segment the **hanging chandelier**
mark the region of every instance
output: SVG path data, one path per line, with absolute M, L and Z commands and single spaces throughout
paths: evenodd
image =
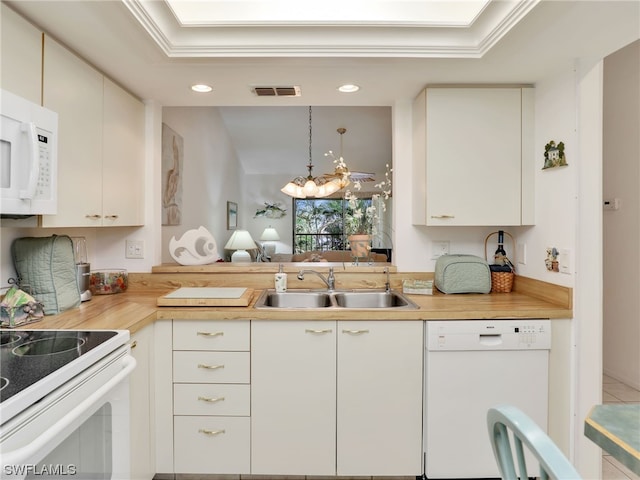
M 346 128 L 341 127 L 336 130 L 340 136 L 340 157 L 336 157 L 331 149 L 325 156 L 331 157 L 336 165 L 334 172 L 331 174 L 327 174 L 323 175 L 323 178 L 328 179 L 337 184 L 340 189 L 344 188 L 351 183 L 349 179 L 351 172 L 344 161 L 343 154 L 343 135 L 347 132 Z
M 298 176 L 284 186 L 281 190 L 285 194 L 295 198 L 307 198 L 305 197 L 320 198 L 325 197 L 341 189 L 338 183 L 322 177 L 313 177 L 312 150 L 312 108 L 310 105 L 309 110 L 309 164 L 307 165 L 308 173 L 307 177 Z

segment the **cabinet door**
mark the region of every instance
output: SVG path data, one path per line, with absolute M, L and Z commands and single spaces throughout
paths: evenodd
M 153 348 L 153 324 L 148 326 L 131 336 L 132 347 L 131 354 L 136 359 L 137 365 L 130 377 L 130 398 L 131 414 L 130 418 L 131 478 L 137 480 L 152 479 L 155 474 L 154 447 L 155 441 L 154 423 L 151 419 L 152 390 L 151 377 L 151 371 Z
M 337 334 L 338 352 L 337 385 L 337 474 L 350 476 L 367 475 L 419 475 L 422 467 L 423 322 L 409 321 L 339 321 Z
M 144 157 L 145 119 L 144 104 L 108 79 L 104 79 L 104 116 L 103 133 L 104 141 L 102 169 L 103 189 L 103 226 L 127 226 L 143 224 L 144 186 Z
M 336 351 L 335 321 L 253 321 L 252 325 L 251 370 L 252 473 L 275 475 L 335 475 L 335 433 L 336 383 L 335 379 Z
M 42 54 L 42 32 L 35 27 L 3 3 L 0 6 L 1 63 L 0 74 L 0 84 L 1 88 L 27 99 L 37 104 L 41 104 Z
M 426 92 L 426 225 L 521 225 L 522 140 L 521 88 L 428 88 Z
M 42 225 L 46 227 L 98 226 L 102 224 L 102 129 L 103 107 L 103 76 L 97 71 L 49 37 L 45 35 L 43 83 L 43 105 L 59 114 L 58 186 L 58 214 L 42 216 Z

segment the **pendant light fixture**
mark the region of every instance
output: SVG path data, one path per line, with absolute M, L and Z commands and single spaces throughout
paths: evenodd
M 333 174 L 326 174 L 322 177 L 329 179 L 338 186 L 338 190 L 344 188 L 350 184 L 349 176 L 352 174 L 344 161 L 343 152 L 343 136 L 347 129 L 342 127 L 336 129 L 340 136 L 340 155 L 337 159 L 331 150 L 324 156 L 329 156 L 333 158 L 336 165 Z
M 320 198 L 328 196 L 340 189 L 338 184 L 321 177 L 313 177 L 312 170 L 313 170 L 312 157 L 312 108 L 310 105 L 309 110 L 309 153 L 308 176 L 304 177 L 300 176 L 295 178 L 284 186 L 281 190 L 285 194 L 295 198 L 305 198 L 309 197 L 316 198 Z

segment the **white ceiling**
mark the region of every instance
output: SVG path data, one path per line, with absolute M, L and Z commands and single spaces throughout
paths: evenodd
M 391 149 L 390 127 L 386 135 L 373 134 L 381 123 L 390 122 L 387 108 L 351 121 L 346 110 L 322 109 L 318 107 L 390 107 L 399 102 L 410 102 L 427 83 L 535 83 L 562 68 L 570 68 L 578 57 L 601 58 L 640 37 L 640 0 L 541 0 L 493 0 L 467 27 L 435 26 L 423 20 L 410 25 L 397 16 L 385 23 L 381 17 L 367 25 L 350 20 L 335 26 L 326 18 L 315 25 L 301 25 L 305 18 L 289 19 L 290 24 L 261 26 L 247 25 L 247 18 L 228 16 L 226 25 L 186 26 L 181 26 L 163 0 L 111 0 L 101 1 L 15 0 L 5 2 L 142 99 L 152 100 L 164 106 L 220 106 L 246 171 L 258 171 L 257 152 L 270 140 L 274 157 L 284 158 L 288 149 L 295 150 L 297 161 L 303 168 L 308 156 L 307 105 L 314 105 L 314 144 L 320 152 L 339 148 L 338 127 L 348 128 L 344 138 L 345 159 L 368 146 L 367 161 L 388 156 Z M 255 97 L 251 87 L 264 85 L 300 85 L 301 97 Z M 206 95 L 193 93 L 189 88 L 194 83 L 210 83 L 215 90 Z M 356 83 L 362 88 L 356 94 L 341 94 L 336 88 L 343 83 Z M 395 7 L 425 2 L 386 0 Z M 283 115 L 274 115 L 288 105 L 299 107 Z M 319 125 L 324 114 L 331 115 L 325 128 Z M 239 111 L 229 107 L 264 107 Z M 314 163 L 325 160 L 314 151 Z M 290 146 L 294 137 L 304 146 Z M 456 0 L 441 0 L 442 5 L 454 4 Z M 368 117 L 377 123 L 367 125 Z M 385 0 L 366 0 L 384 4 Z M 297 166 L 290 172 L 300 174 Z

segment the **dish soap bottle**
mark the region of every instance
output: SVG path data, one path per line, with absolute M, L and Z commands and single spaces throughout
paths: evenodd
M 286 292 L 287 288 L 287 274 L 283 270 L 283 265 L 279 263 L 279 271 L 274 275 L 275 281 L 275 289 L 277 293 L 282 293 Z

